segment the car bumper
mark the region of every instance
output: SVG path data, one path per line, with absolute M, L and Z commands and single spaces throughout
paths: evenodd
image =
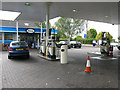
M 8 56 L 28 56 L 29 54 L 29 52 L 9 52 Z
M 73 44 L 72 47 L 75 48 L 81 47 L 81 45 L 79 45 Z

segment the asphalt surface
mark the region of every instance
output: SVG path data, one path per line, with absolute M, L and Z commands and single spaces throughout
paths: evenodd
M 0 90 L 2 89 L 2 53 L 0 51 Z
M 88 55 L 87 52 L 98 51 L 99 51 L 99 48 L 93 47 L 83 47 L 80 49 L 69 49 L 68 52 L 68 64 L 62 65 L 61 66 L 60 61 L 48 61 L 37 56 L 38 50 L 30 50 L 30 55 L 31 55 L 29 59 L 21 58 L 23 57 L 15 58 L 10 60 L 7 58 L 8 54 L 7 51 L 3 51 L 3 52 L 0 51 L 2 59 L 0 59 L 0 65 L 2 62 L 2 88 L 118 88 L 118 59 L 114 60 L 94 60 L 90 59 L 91 61 L 91 65 L 92 73 L 86 73 L 84 72 L 87 59 Z M 115 47 L 114 52 L 114 56 L 119 58 L 120 52 Z M 0 75 L 1 77 L 1 73 Z

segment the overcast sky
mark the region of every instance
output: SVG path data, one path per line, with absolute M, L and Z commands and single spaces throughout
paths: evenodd
M 108 32 L 113 36 L 113 40 L 114 38 L 117 42 L 118 40 L 118 25 L 114 25 L 106 23 L 101 22 L 89 21 L 88 24 L 88 30 L 92 28 L 96 29 L 97 33 L 102 32 L 103 31 Z M 61 17 L 56 17 L 58 18 L 51 19 L 50 22 L 53 27 L 54 25 L 54 23 Z

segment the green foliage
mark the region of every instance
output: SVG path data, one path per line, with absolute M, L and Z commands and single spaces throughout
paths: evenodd
M 58 31 L 58 35 L 61 37 L 70 38 L 72 38 L 72 36 L 76 35 L 82 31 L 81 25 L 82 26 L 83 26 L 85 21 L 85 20 L 78 19 L 68 18 L 62 17 L 55 23 L 55 27 L 56 27 Z
M 81 36 L 77 36 L 73 39 L 76 41 L 77 41 L 83 37 Z
M 120 40 L 120 36 L 119 35 L 118 40 Z
M 76 38 L 71 38 L 71 41 L 76 41 Z
M 104 33 L 100 32 L 96 37 L 97 40 L 101 40 L 102 38 L 102 34 Z M 113 37 L 111 37 L 113 36 L 108 33 L 106 33 L 106 37 L 110 39 L 111 41 Z
M 100 32 L 96 37 L 96 39 L 101 40 L 102 38 L 102 32 Z
M 87 34 L 87 38 L 96 38 L 97 32 L 95 29 L 90 29 Z
M 59 38 L 60 41 L 67 41 L 67 38 Z
M 111 39 L 113 40 L 110 42 L 115 43 L 115 39 Z
M 78 39 L 82 38 L 82 36 L 77 36 L 74 38 Z
M 94 38 L 91 38 L 87 39 L 81 39 L 77 40 L 84 44 L 93 44 L 93 40 L 94 40 L 98 41 Z

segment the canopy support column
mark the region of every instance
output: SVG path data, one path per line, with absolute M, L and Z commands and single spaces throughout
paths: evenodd
M 47 48 L 47 47 L 49 36 L 49 13 L 50 3 L 48 3 L 50 2 L 46 3 L 46 55 L 48 51 Z
M 16 21 L 16 28 L 17 32 L 16 41 L 18 41 L 18 21 Z
M 2 44 L 4 44 L 4 32 L 2 32 Z
M 40 34 L 41 38 L 41 43 L 42 41 L 42 21 L 41 24 L 41 36 Z

